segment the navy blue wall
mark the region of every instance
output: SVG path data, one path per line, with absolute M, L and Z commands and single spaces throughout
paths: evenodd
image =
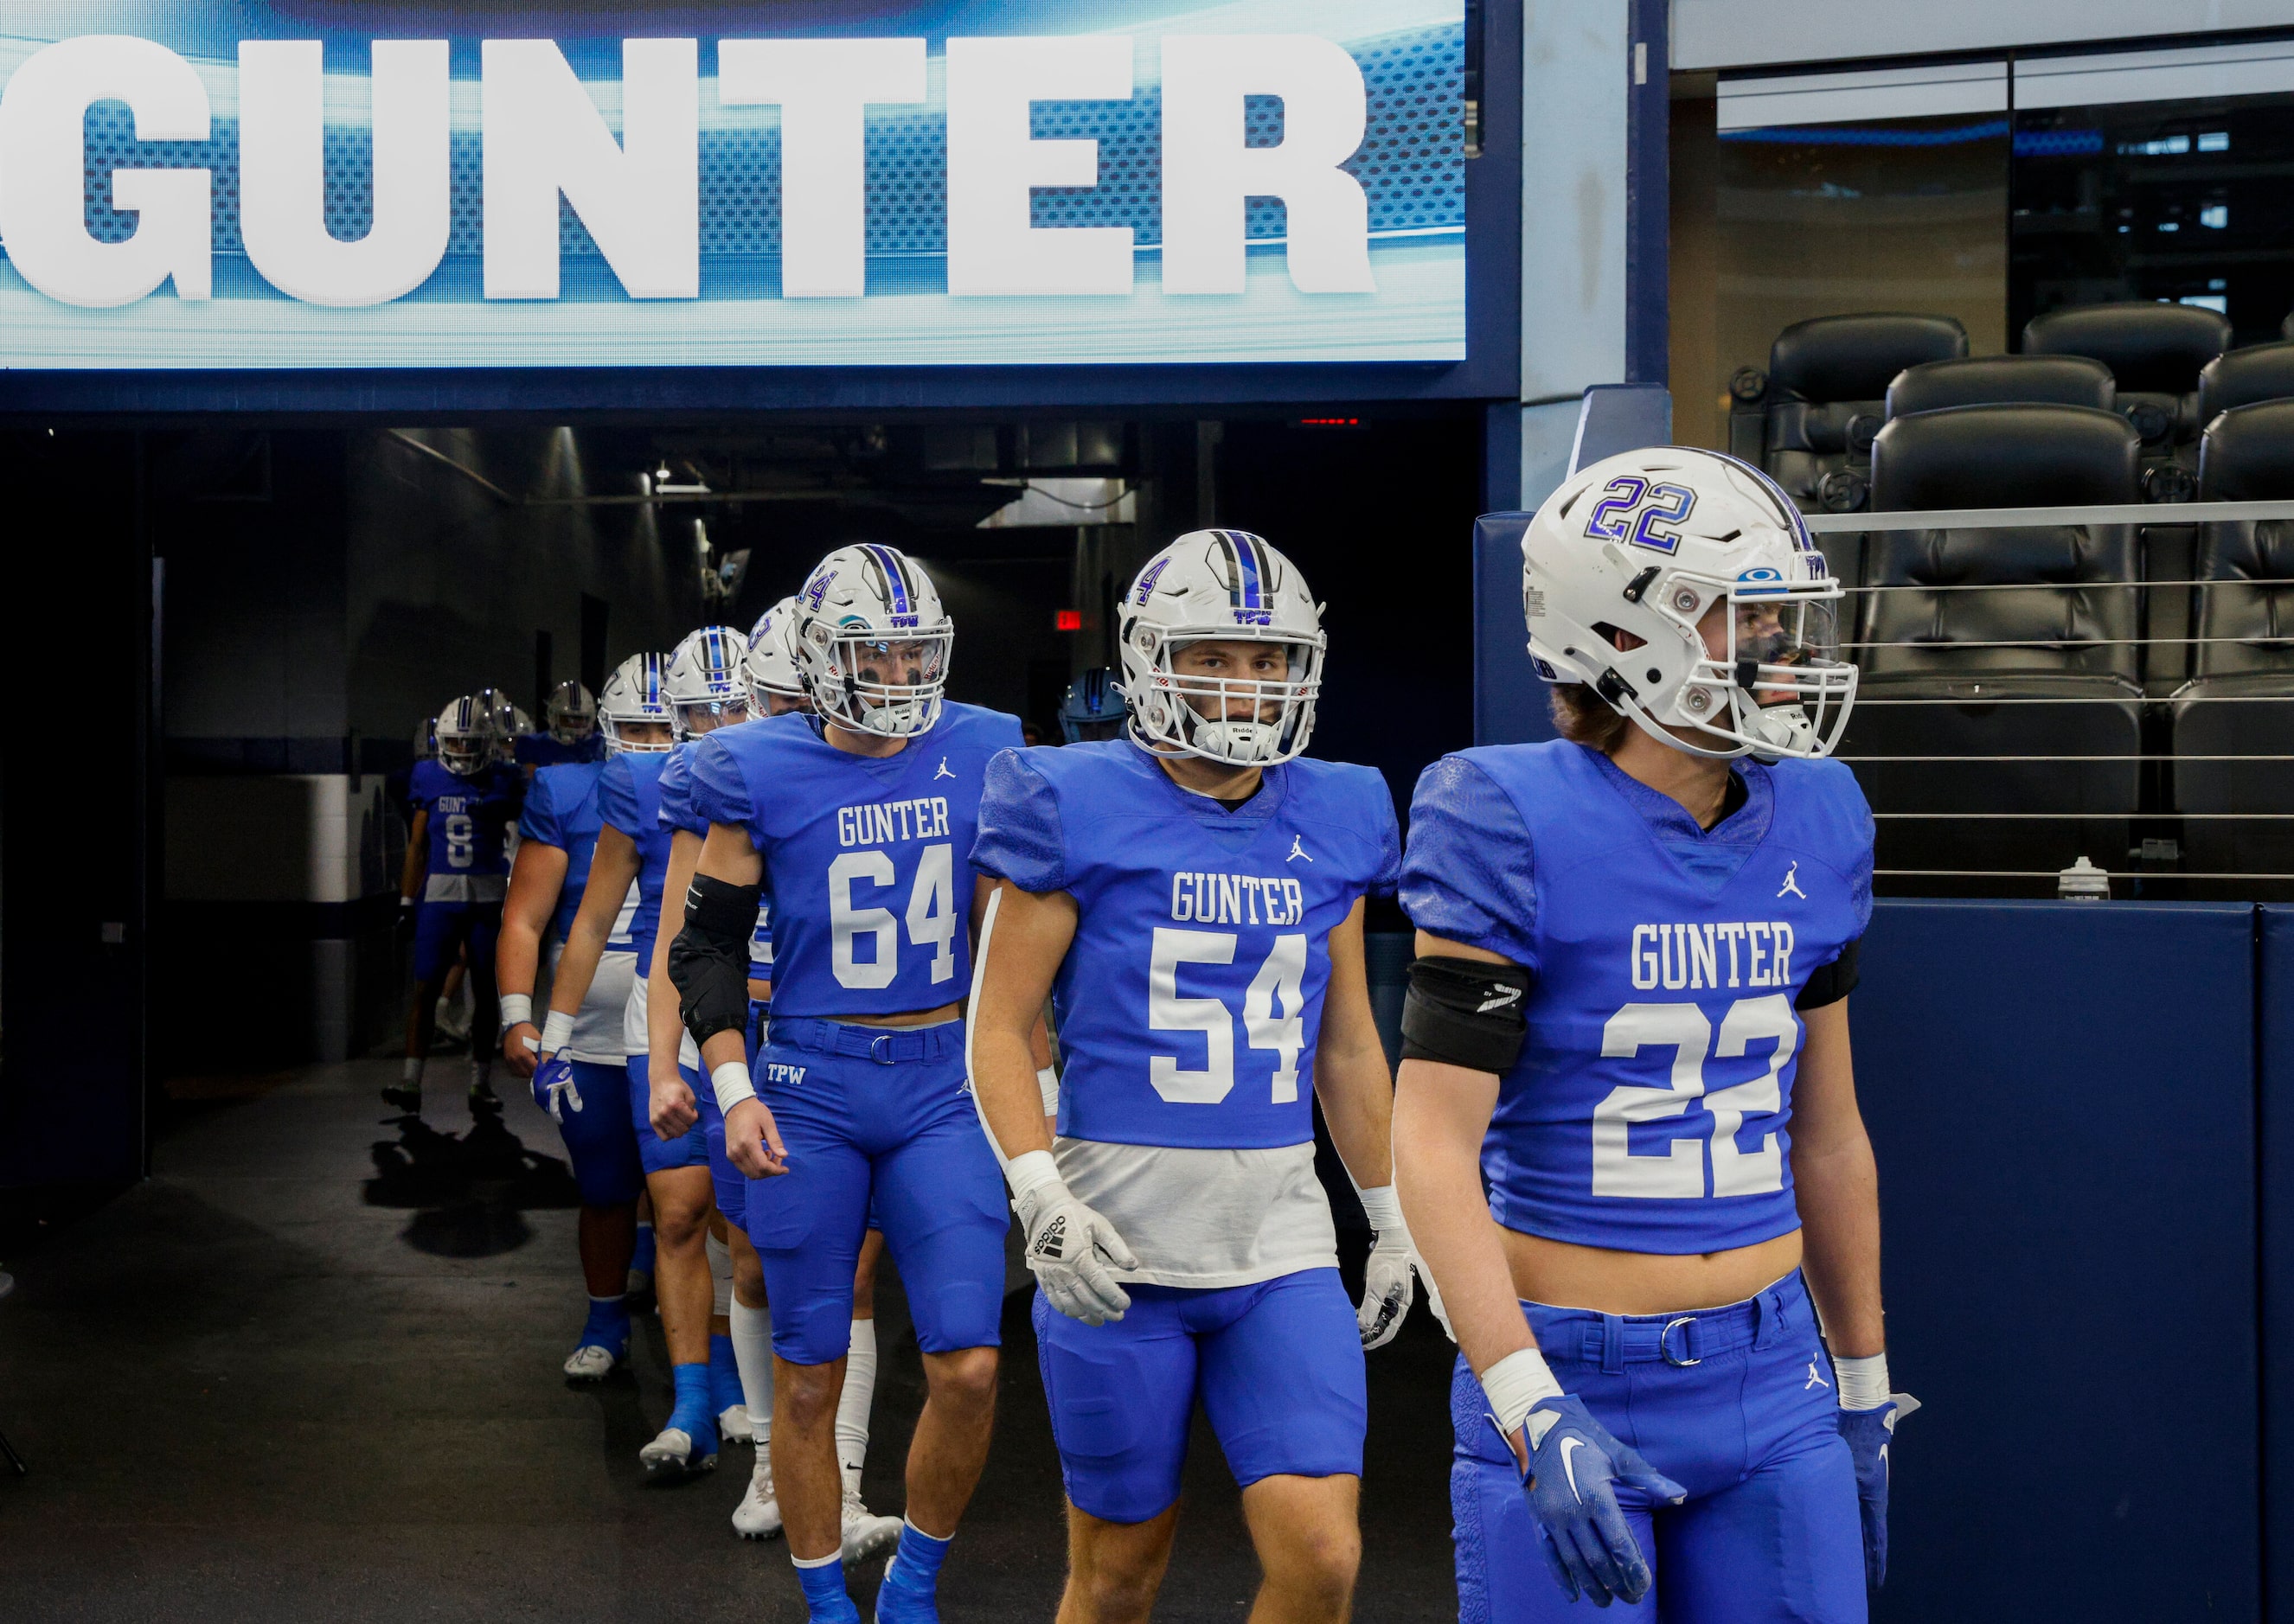
M 2247 905 L 1889 900 L 1877 905 L 1854 1009 L 1860 1093 L 1881 1167 L 1891 1374 L 1927 1407 L 1906 1422 L 1895 1453 L 1891 1579 L 1874 1615 L 1883 1620 L 2251 1620 L 2260 1616 L 2262 1578 L 2257 1267 L 2255 910 Z M 2285 947 L 2294 918 L 2275 919 L 2279 1009 L 2294 987 Z M 2276 1092 L 2294 1083 L 2282 1029 Z
M 2257 1095 L 2264 1177 L 2261 1187 L 2261 1359 L 2265 1480 L 2264 1509 L 2266 1613 L 2272 1624 L 2294 1624 L 2294 1397 L 2290 1397 L 2289 1366 L 2294 1360 L 2294 1179 L 2286 1170 L 2294 1169 L 2294 906 L 2273 905 L 2257 909 Z M 2273 1574 L 2267 1553 L 2288 1553 Z

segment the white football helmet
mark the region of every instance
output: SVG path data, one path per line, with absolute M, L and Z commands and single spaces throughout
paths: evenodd
M 1531 655 L 1548 681 L 1590 683 L 1604 700 L 1661 742 L 1696 755 L 1821 758 L 1835 746 L 1853 702 L 1859 670 L 1839 657 L 1834 613 L 1843 593 L 1794 506 L 1774 482 L 1743 460 L 1692 447 L 1652 447 L 1609 457 L 1572 476 L 1540 507 L 1523 538 L 1523 594 Z M 1723 601 L 1717 654 L 1708 648 L 1698 622 Z
M 1296 567 L 1260 536 L 1237 530 L 1212 529 L 1184 533 L 1145 564 L 1121 601 L 1118 618 L 1123 675 L 1122 688 L 1133 735 L 1143 743 L 1233 766 L 1265 766 L 1288 761 L 1303 753 L 1312 733 L 1326 643 L 1318 606 Z M 1288 649 L 1288 678 L 1276 681 L 1186 675 L 1175 670 L 1174 656 L 1187 645 L 1208 640 L 1267 642 Z M 1243 718 L 1230 716 L 1230 702 L 1242 702 Z
M 557 685 L 545 702 L 545 725 L 551 738 L 560 744 L 571 746 L 582 744 L 592 736 L 597 727 L 597 704 L 590 691 L 577 680 L 568 680 Z
M 928 731 L 940 716 L 954 629 L 933 584 L 916 564 L 892 547 L 870 543 L 841 548 L 821 560 L 798 595 L 798 661 L 817 713 L 854 731 L 886 736 L 909 736 Z
M 791 595 L 772 606 L 755 623 L 748 637 L 748 653 L 742 668 L 754 714 L 770 714 L 773 698 L 809 706 L 810 700 L 800 665 L 796 638 L 797 598 Z
M 478 695 L 465 695 L 451 702 L 435 720 L 433 732 L 437 760 L 457 776 L 471 777 L 484 768 L 493 758 L 499 740 L 492 717 Z
M 660 752 L 671 749 L 673 738 L 670 734 L 652 742 L 638 741 L 623 731 L 633 725 L 654 723 L 673 730 L 674 719 L 664 692 L 667 659 L 659 654 L 646 653 L 628 656 L 607 680 L 598 700 L 599 726 L 612 749 L 637 752 Z
M 721 727 L 748 719 L 748 695 L 740 673 L 747 651 L 746 640 L 731 626 L 711 626 L 688 633 L 671 655 L 663 688 L 671 707 L 679 740 L 698 736 Z

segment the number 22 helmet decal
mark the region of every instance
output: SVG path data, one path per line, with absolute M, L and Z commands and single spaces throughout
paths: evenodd
M 1605 459 L 1569 479 L 1539 508 L 1523 538 L 1523 598 L 1532 657 L 1549 681 L 1590 684 L 1603 700 L 1664 743 L 1698 755 L 1819 758 L 1834 749 L 1855 698 L 1858 668 L 1839 657 L 1834 616 L 1843 594 L 1788 497 L 1764 474 L 1736 459 L 1691 447 L 1650 447 Z M 1720 653 L 1709 649 L 1698 623 L 1722 605 Z

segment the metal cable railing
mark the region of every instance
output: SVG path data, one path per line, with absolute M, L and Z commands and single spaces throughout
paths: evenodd
M 2002 892 L 2061 880 L 2064 894 L 2243 895 L 2294 885 L 2294 630 L 2253 603 L 2294 589 L 2294 574 L 2241 574 L 2213 564 L 2224 543 L 2204 540 L 2193 527 L 2225 521 L 2294 521 L 2294 501 L 2119 505 L 1807 516 L 1810 532 L 1835 541 L 1835 571 L 1844 577 L 1841 652 L 1867 668 L 1839 759 L 1859 775 L 1882 833 L 1876 878 L 1893 889 Z M 1905 566 L 1924 567 L 1932 540 L 1889 549 L 1891 533 L 2124 526 L 2134 532 L 2081 538 L 2075 556 L 2098 578 L 1926 582 L 1905 579 Z M 1981 612 L 1985 595 L 2021 597 L 2035 592 L 2095 600 L 2076 615 L 2095 635 L 1993 636 L 2030 614 L 2029 605 L 2003 621 Z M 1948 549 L 1957 573 L 1982 566 L 1983 537 L 1956 536 Z M 2274 561 L 2248 548 L 2247 564 Z

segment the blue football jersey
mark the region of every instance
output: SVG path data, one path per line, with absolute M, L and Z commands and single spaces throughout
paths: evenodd
M 609 758 L 598 779 L 598 802 L 601 822 L 632 839 L 641 863 L 638 878 L 639 902 L 629 930 L 641 975 L 650 967 L 670 855 L 671 831 L 660 819 L 660 781 L 669 759 L 666 752 L 625 751 Z
M 505 832 L 518 815 L 523 779 L 512 767 L 491 764 L 469 778 L 454 775 L 435 760 L 417 761 L 409 784 L 409 802 L 415 811 L 427 811 L 427 873 L 432 876 L 499 876 L 508 873 Z
M 1059 1133 L 1101 1142 L 1242 1149 L 1296 1145 L 1313 1140 L 1312 1071 L 1330 969 L 1327 938 L 1363 896 L 1395 890 L 1402 841 L 1383 777 L 1367 767 L 1304 759 L 1267 769 L 1259 792 L 1233 811 L 1180 789 L 1144 750 L 1125 739 L 1005 755 L 991 765 L 972 862 L 1029 892 L 1068 891 L 1079 905 L 1076 934 L 1053 985 L 1062 1065 Z
M 962 999 L 971 986 L 969 923 L 976 881 L 970 858 L 985 771 L 990 757 L 1022 743 L 1017 718 L 977 707 L 948 702 L 934 726 L 890 758 L 864 758 L 837 749 L 822 736 L 815 719 L 795 712 L 718 730 L 700 741 L 692 757 L 695 805 L 706 822 L 744 828 L 765 862 L 765 891 L 774 908 L 774 1009 L 777 1015 L 828 1018 L 923 1011 Z
M 708 826 L 706 821 L 699 817 L 693 803 L 690 753 L 695 741 L 683 741 L 672 746 L 660 776 L 658 816 L 661 823 L 672 832 L 684 831 L 705 837 Z
M 705 838 L 709 825 L 694 807 L 690 754 L 691 740 L 673 747 L 660 781 L 660 819 L 672 832 L 683 830 Z M 751 940 L 749 979 L 769 981 L 771 977 L 772 954 L 769 903 L 761 903 Z
M 601 733 L 595 733 L 577 744 L 564 744 L 545 731 L 519 735 L 513 742 L 514 759 L 519 766 L 538 767 L 570 764 L 602 764 L 606 758 L 606 742 Z
M 1811 974 L 1863 933 L 1869 918 L 1874 823 L 1852 773 L 1834 761 L 1740 762 L 1745 804 L 1706 832 L 1672 800 L 1636 782 L 1596 751 L 1560 742 L 1476 749 L 1444 758 L 1421 776 L 1413 803 L 1401 902 L 1420 930 L 1498 954 L 1531 971 L 1526 1043 L 1505 1077 L 1481 1159 L 1493 1214 L 1506 1228 L 1567 1242 L 1642 1253 L 1700 1254 L 1755 1244 L 1798 1228 L 1789 1156 L 1791 1095 L 1805 1027 L 1794 1002 Z
M 567 854 L 568 865 L 551 922 L 559 941 L 567 938 L 584 894 L 601 821 L 598 788 L 605 765 L 602 761 L 572 763 L 540 768 L 528 785 L 519 821 L 521 838 L 557 848 Z M 607 943 L 608 951 L 627 951 L 630 946 L 625 909 Z

